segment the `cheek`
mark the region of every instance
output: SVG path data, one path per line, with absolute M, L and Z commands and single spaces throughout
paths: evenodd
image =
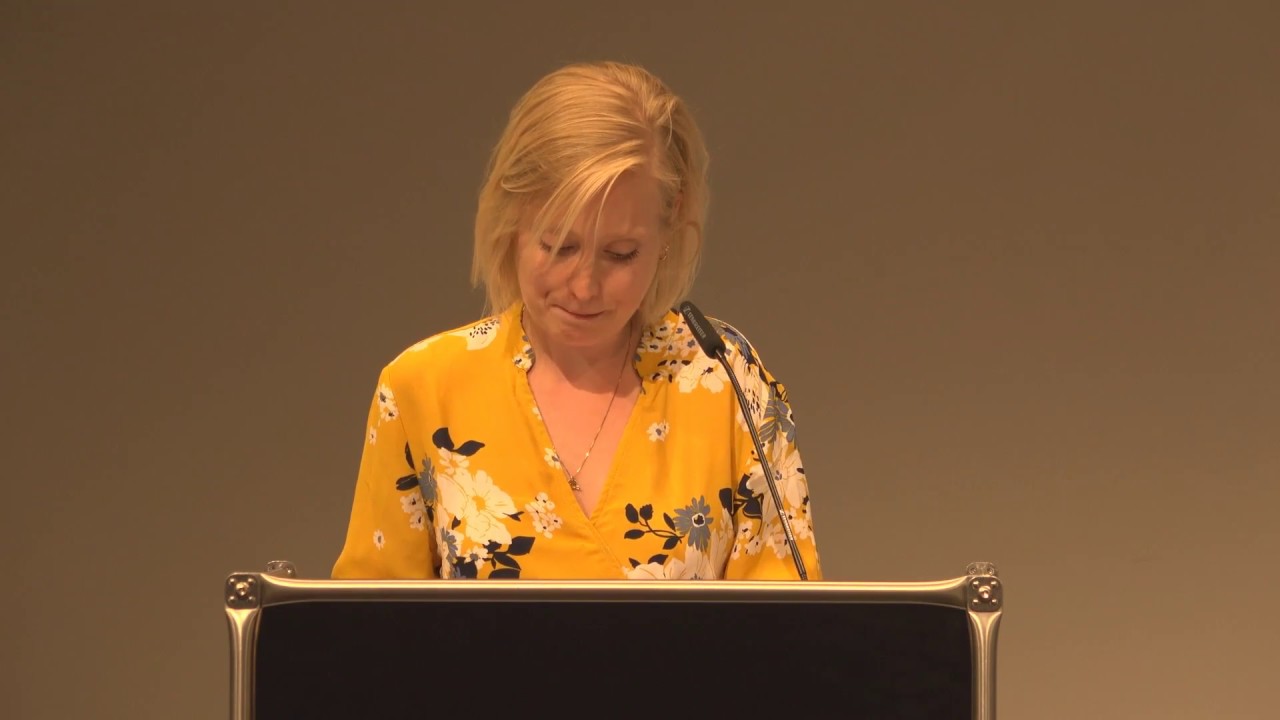
M 517 279 L 522 295 L 527 296 L 538 293 L 541 288 L 545 288 L 549 283 L 547 278 L 548 270 L 544 263 L 545 258 L 541 252 L 527 247 L 522 247 L 517 260 Z
M 655 278 L 656 272 L 656 265 L 648 264 L 639 264 L 629 266 L 618 273 L 616 287 L 619 294 L 624 295 L 635 303 L 639 303 L 647 293 Z
M 569 274 L 565 268 L 565 263 L 555 264 L 546 262 L 544 258 L 539 258 L 538 260 L 529 264 L 527 282 L 536 295 L 544 295 L 566 285 L 569 280 Z

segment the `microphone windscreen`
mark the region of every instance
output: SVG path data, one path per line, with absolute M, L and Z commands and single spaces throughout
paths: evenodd
M 725 343 L 702 312 L 691 302 L 686 301 L 680 305 L 679 310 L 703 351 L 711 358 L 720 358 L 726 351 Z

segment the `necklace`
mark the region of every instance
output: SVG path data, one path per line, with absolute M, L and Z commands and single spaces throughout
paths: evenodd
M 612 406 L 617 397 L 627 364 L 627 357 L 624 353 L 623 361 L 612 393 L 604 415 L 582 459 L 574 473 L 569 472 L 567 468 L 562 461 L 561 466 L 565 473 L 568 483 L 572 490 L 581 492 L 582 488 L 577 479 L 585 466 L 610 414 Z
M 590 457 L 592 451 L 606 423 L 618 394 L 628 363 L 629 354 L 624 352 L 622 361 L 608 405 L 593 438 L 576 470 L 571 473 L 561 459 L 560 465 L 571 489 L 580 493 L 583 489 L 577 479 Z M 536 395 L 533 395 L 534 403 L 545 426 L 545 417 L 538 402 Z M 631 338 L 631 331 L 629 326 L 627 337 Z M 555 450 L 557 457 L 559 457 L 559 451 Z M 550 440 L 554 447 L 554 439 Z

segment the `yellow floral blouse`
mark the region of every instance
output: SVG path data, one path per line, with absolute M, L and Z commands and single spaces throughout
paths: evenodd
M 722 365 L 702 352 L 681 316 L 673 310 L 644 331 L 633 362 L 643 384 L 595 508 L 589 517 L 576 502 L 537 410 L 526 375 L 535 357 L 521 329 L 519 303 L 500 314 L 410 346 L 382 370 L 371 406 L 345 545 L 332 570 L 333 578 L 728 579 L 795 579 L 799 577 L 734 391 Z M 726 341 L 729 360 L 748 399 L 809 578 L 821 580 L 807 482 L 795 441 L 795 427 L 784 387 L 770 375 L 747 340 L 732 326 L 712 319 Z

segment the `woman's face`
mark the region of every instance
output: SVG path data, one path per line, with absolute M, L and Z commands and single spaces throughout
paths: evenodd
M 553 252 L 554 232 L 535 238 L 527 221 L 520 229 L 517 242 L 517 276 L 527 321 L 543 341 L 569 347 L 607 349 L 618 342 L 637 312 L 654 279 L 663 245 L 659 183 L 646 173 L 632 171 L 618 177 L 602 206 L 599 198 L 588 203 L 573 224 L 558 252 Z

